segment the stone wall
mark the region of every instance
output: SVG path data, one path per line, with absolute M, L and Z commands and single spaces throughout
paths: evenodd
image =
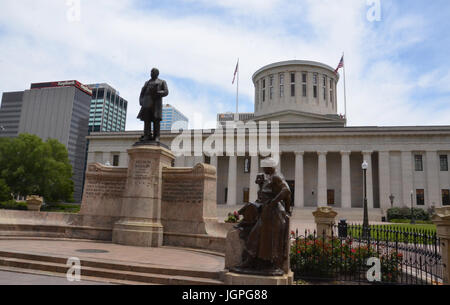
M 122 199 L 125 187 L 127 175 L 127 168 L 108 167 L 99 163 L 89 164 L 86 173 L 86 178 L 80 215 L 91 215 L 117 217 L 120 216 L 121 211 Z

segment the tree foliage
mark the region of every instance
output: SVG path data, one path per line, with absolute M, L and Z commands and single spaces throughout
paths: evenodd
M 3 179 L 12 192 L 16 194 L 27 195 L 38 195 L 43 196 L 46 202 L 69 201 L 73 201 L 73 194 L 72 167 L 69 161 L 68 154 L 66 147 L 55 139 L 49 139 L 44 142 L 38 136 L 27 134 L 22 134 L 13 139 L 5 138 L 1 139 L 0 144 L 0 179 Z

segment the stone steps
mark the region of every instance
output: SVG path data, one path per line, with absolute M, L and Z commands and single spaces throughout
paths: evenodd
M 220 279 L 220 273 L 194 270 L 186 270 L 174 269 L 161 266 L 150 266 L 136 265 L 125 263 L 114 263 L 81 259 L 81 274 L 82 280 L 90 280 L 123 281 L 117 283 L 124 284 L 138 283 L 149 284 L 176 285 L 221 285 L 224 283 Z M 13 252 L 0 251 L 0 268 L 16 268 L 24 270 L 48 272 L 65 275 L 68 270 L 66 264 L 67 258 L 52 256 Z

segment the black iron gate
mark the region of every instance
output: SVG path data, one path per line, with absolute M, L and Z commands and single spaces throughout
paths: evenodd
M 291 266 L 297 280 L 302 279 L 312 281 L 324 281 L 337 283 L 342 282 L 351 282 L 356 284 L 423 285 L 438 285 L 442 283 L 443 273 L 439 239 L 434 231 L 422 230 L 416 230 L 393 226 L 371 226 L 365 231 L 361 225 L 348 225 L 344 222 L 336 226 L 329 232 L 323 232 L 319 235 L 315 232 L 305 231 L 303 235 L 292 231 Z

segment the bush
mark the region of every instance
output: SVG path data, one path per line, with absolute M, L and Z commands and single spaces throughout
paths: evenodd
M 371 257 L 379 258 L 381 263 L 382 281 L 392 283 L 397 282 L 401 274 L 400 266 L 403 259 L 403 255 L 395 251 L 377 251 L 373 245 L 362 245 L 354 241 L 350 238 L 344 241 L 337 239 L 329 239 L 317 238 L 312 235 L 306 238 L 300 238 L 296 239 L 291 247 L 290 258 L 293 269 L 297 276 L 306 276 L 314 278 L 330 279 L 338 277 L 340 275 L 358 277 L 368 269 L 366 263 L 367 259 Z
M 27 210 L 27 204 L 24 202 L 17 202 L 13 200 L 8 200 L 10 201 L 2 202 L 0 204 L 0 209 L 11 210 Z
M 41 207 L 41 209 L 42 212 L 53 212 L 72 213 L 79 213 L 81 206 L 82 205 L 74 204 L 47 204 Z
M 389 223 L 390 221 L 394 219 L 402 219 L 411 220 L 411 209 L 406 207 L 402 207 L 404 208 L 392 208 L 388 210 L 387 211 L 387 215 Z M 430 219 L 430 215 L 428 212 L 421 208 L 414 208 L 413 211 L 414 216 L 415 220 L 429 221 Z

